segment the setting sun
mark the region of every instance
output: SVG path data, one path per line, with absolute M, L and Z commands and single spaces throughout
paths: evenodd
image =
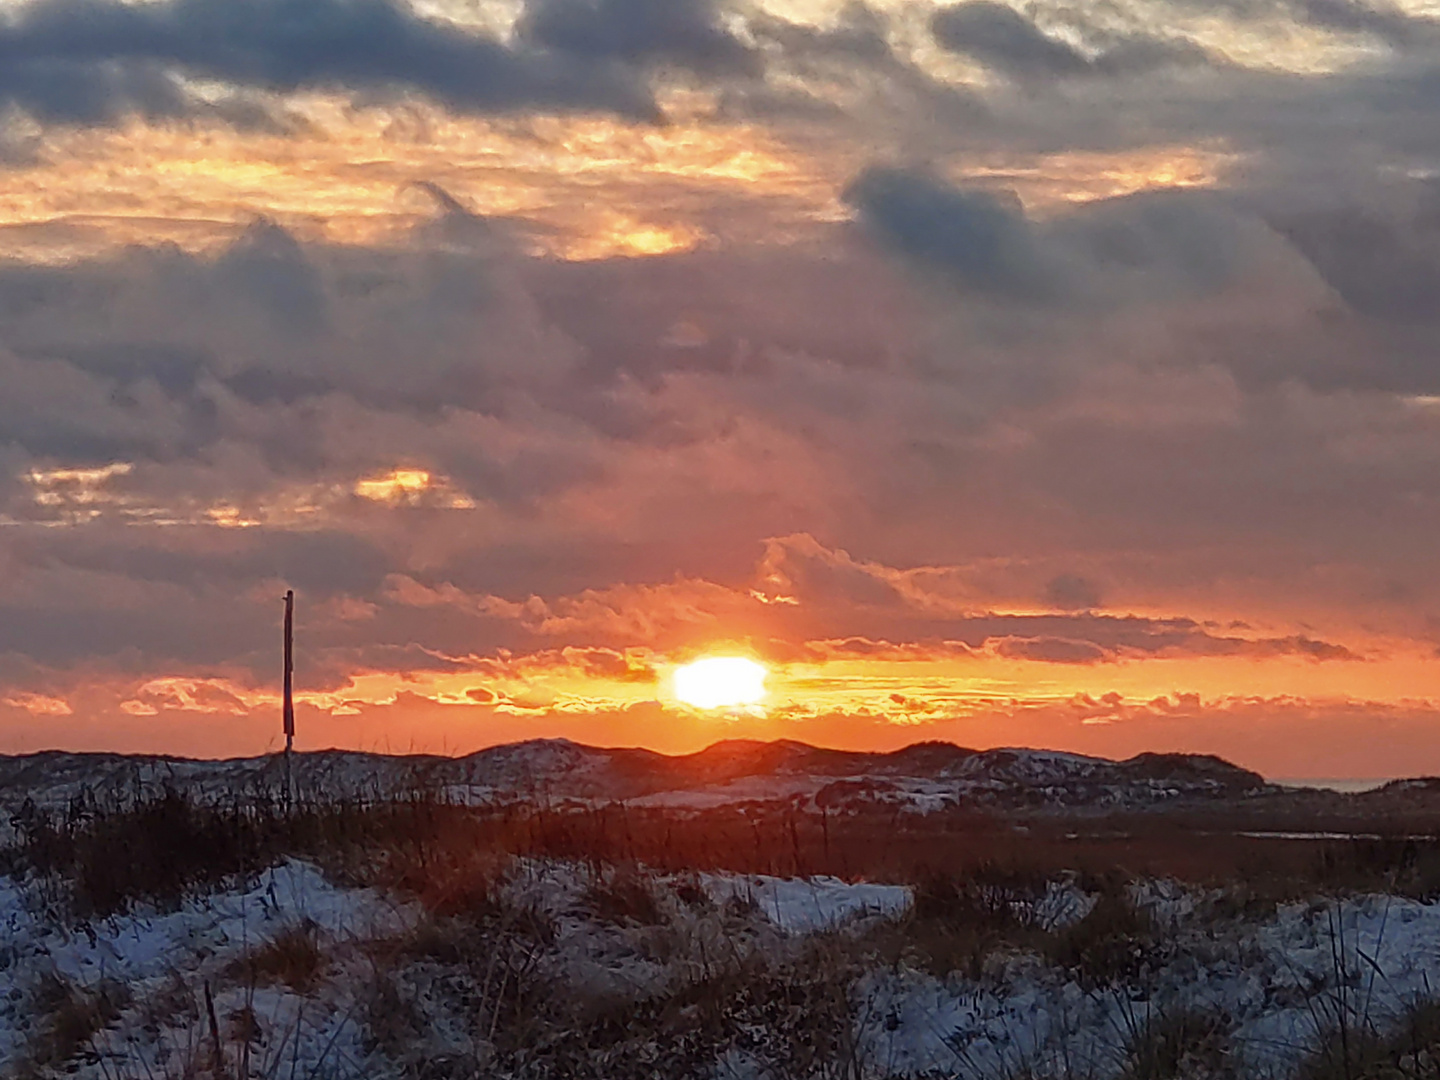
M 718 708 L 752 705 L 762 700 L 766 693 L 764 682 L 767 672 L 764 666 L 752 660 L 739 657 L 713 657 L 699 660 L 677 668 L 674 674 L 674 693 L 680 701 L 698 708 Z

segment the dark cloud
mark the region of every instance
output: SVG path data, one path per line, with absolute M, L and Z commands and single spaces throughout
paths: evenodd
M 1196 628 L 1185 635 L 1163 630 L 1148 641 L 1144 632 L 1132 643 L 1121 646 L 1107 645 L 1085 637 L 1037 636 L 1007 636 L 991 639 L 987 643 L 1000 657 L 1049 663 L 1090 664 L 1116 660 L 1124 656 L 1164 655 L 1168 657 L 1191 656 L 1242 656 L 1258 658 L 1281 656 L 1298 656 L 1317 661 L 1351 661 L 1359 659 L 1353 652 L 1339 645 L 1298 636 L 1284 639 L 1245 639 L 1217 637 Z M 1084 630 L 1081 623 L 1075 629 Z
M 215 266 L 217 285 L 256 304 L 278 328 L 299 333 L 313 332 L 323 324 L 326 316 L 326 300 L 324 286 L 315 267 L 309 262 L 299 244 L 285 230 L 270 222 L 262 221 L 251 226 L 241 238 L 226 250 Z
M 1275 241 L 1264 224 L 1207 194 L 1159 192 L 1100 201 L 1041 223 L 1031 222 L 1018 202 L 982 188 L 956 186 L 924 171 L 872 168 L 854 179 L 844 195 L 867 226 L 889 246 L 928 269 L 943 274 L 968 289 L 994 297 L 1032 304 L 1106 304 L 1220 290 Z
M 973 88 L 935 78 L 902 46 L 892 45 L 892 17 L 855 0 L 838 7 L 824 24 L 797 23 L 754 10 L 747 13 L 748 32 L 764 53 L 768 79 L 726 87 L 722 102 L 726 113 L 783 125 L 790 137 L 809 141 L 816 138 L 872 140 L 884 130 L 882 140 L 938 131 L 973 132 L 994 130 L 994 118 Z
M 653 384 L 670 372 L 759 373 L 769 367 L 768 351 L 818 354 L 846 366 L 871 367 L 885 358 L 914 352 L 914 322 L 922 317 L 914 297 L 894 275 L 863 252 L 841 250 L 820 261 L 802 249 L 762 248 L 678 253 L 663 258 L 539 264 L 528 277 L 544 316 L 586 349 L 581 368 L 586 378 L 605 382 L 621 374 Z M 614 400 L 590 400 L 596 420 L 619 434 L 635 430 L 636 417 L 617 414 Z M 680 424 L 651 433 L 664 438 L 683 438 Z
M 26 354 L 28 359 L 64 361 L 83 372 L 113 382 L 118 392 L 133 391 L 141 383 L 152 381 L 167 394 L 177 397 L 192 394 L 203 371 L 214 366 L 214 358 L 202 349 L 169 343 L 118 342 L 110 344 L 85 343 L 68 348 L 58 343 L 35 347 Z
M 1085 28 L 1098 45 L 1093 54 L 1082 51 L 1062 39 L 1043 31 L 1030 19 L 1009 5 L 988 0 L 972 0 L 936 11 L 929 24 L 936 41 L 944 48 L 970 57 L 1000 73 L 1017 80 L 1047 80 L 1069 77 L 1134 75 L 1170 66 L 1212 64 L 1213 60 L 1200 46 L 1183 39 L 1173 41 L 1139 34 L 1121 35 L 1095 33 L 1092 28 Z
M 1102 600 L 1100 590 L 1094 582 L 1082 576 L 1069 574 L 1062 574 L 1051 579 L 1046 585 L 1043 598 L 1046 603 L 1062 610 L 1072 610 L 1093 609 L 1101 606 Z
M 1035 638 L 1005 638 L 996 643 L 995 652 L 1004 658 L 1062 664 L 1094 664 L 1110 658 L 1105 650 L 1091 642 L 1052 637 Z
M 269 680 L 275 590 L 290 583 L 306 598 L 309 670 L 326 685 L 343 685 L 348 671 L 399 664 L 452 672 L 497 652 L 588 647 L 578 667 L 613 678 L 650 678 L 625 649 L 699 649 L 723 635 L 787 657 L 818 641 L 871 642 L 887 658 L 935 649 L 976 664 L 998 655 L 1060 664 L 1166 657 L 1297 657 L 1333 663 L 1363 656 L 1342 634 L 1300 634 L 1285 605 L 1304 595 L 1399 626 L 1408 609 L 1434 610 L 1432 545 L 1440 465 L 1423 410 L 1378 392 L 1305 383 L 1306 340 L 1337 336 L 1290 293 L 1292 262 L 1255 263 L 1256 236 L 1305 269 L 1294 248 L 1213 197 L 1126 199 L 1033 222 L 1000 197 L 979 204 L 934 180 L 912 199 L 913 173 L 867 195 L 932 208 L 895 233 L 920 247 L 907 272 L 846 226 L 787 252 L 732 250 L 571 265 L 519 255 L 452 197 L 409 247 L 373 251 L 304 243 L 265 222 L 212 256 L 146 249 L 50 269 L 0 270 L 0 439 L 6 528 L 0 530 L 0 608 L 15 618 L 4 647 L 56 667 L 134 654 L 135 669 L 232 667 Z M 965 245 L 992 227 L 1056 269 L 1061 292 L 1047 295 Z M 370 500 L 355 484 L 402 467 L 433 473 L 434 490 Z M 97 485 L 42 489 L 30 471 L 119 462 L 133 467 Z M 1264 355 L 1288 357 L 1268 382 L 1231 377 L 1273 340 Z M 1264 630 L 1224 629 L 1184 614 L 1230 607 Z M 993 224 L 946 232 L 945 216 L 979 213 Z M 1176 618 L 1123 618 L 1124 610 L 1176 611 Z M 222 529 L 212 512 L 264 524 Z M 1403 582 L 1404 594 L 1372 590 L 1371 579 Z M 320 618 L 325 604 L 361 614 Z M 1004 379 L 1030 392 L 996 393 Z
M 1098 75 L 1112 77 L 1136 76 L 1154 72 L 1161 73 L 1171 70 L 1182 72 L 1187 70 L 1225 68 L 1225 62 L 1195 42 L 1184 39 L 1168 39 L 1138 34 L 1113 36 L 1099 35 L 1102 47 L 1092 61 L 1092 71 Z
M 1434 19 L 1388 5 L 1328 0 L 1234 0 L 1213 4 L 1169 0 L 1173 22 L 1159 9 L 1114 4 L 1101 13 L 1068 5 L 1013 6 L 982 0 L 938 9 L 932 16 L 932 33 L 941 47 L 972 60 L 1000 78 L 964 87 L 927 75 L 928 88 L 906 78 L 865 33 L 863 19 L 842 39 L 795 30 L 785 42 L 773 35 L 772 64 L 809 90 L 791 94 L 817 105 L 840 90 L 848 104 L 832 116 L 816 110 L 795 125 L 827 130 L 836 139 L 864 139 L 885 160 L 968 160 L 1082 151 L 1113 153 L 1150 147 L 1206 146 L 1238 153 L 1227 169 L 1228 183 L 1278 184 L 1292 209 L 1301 194 L 1385 181 L 1426 160 L 1437 139 L 1435 72 L 1439 42 Z M 1255 65 L 1240 51 L 1225 52 L 1224 39 L 1256 34 L 1263 24 L 1265 33 L 1324 36 L 1337 51 L 1334 71 L 1287 70 L 1289 55 L 1270 65 Z M 971 99 L 969 114 L 936 106 L 945 89 L 960 89 Z M 857 96 L 853 86 L 882 72 L 885 92 Z M 1218 33 L 1197 37 L 1196 16 L 1207 19 Z M 840 59 L 847 46 L 857 51 L 847 60 Z
M 1090 71 L 1090 60 L 1068 44 L 1039 30 L 1032 21 L 1008 5 L 988 0 L 973 0 L 937 11 L 931 19 L 931 29 L 937 41 L 948 49 L 968 55 L 1007 74 L 1020 77 L 1077 75 Z
M 0 376 L 8 391 L 0 401 L 0 444 L 8 444 L 37 456 L 57 458 L 72 463 L 104 463 L 120 459 L 171 457 L 201 436 L 209 412 L 186 395 L 173 399 L 152 379 L 147 393 L 143 383 L 113 375 L 97 375 L 62 357 L 64 348 L 46 348 L 27 358 L 0 352 Z M 104 360 L 89 352 L 78 358 L 94 367 L 111 367 L 108 350 Z M 150 359 L 160 359 L 161 377 L 174 374 L 163 359 L 151 353 Z
M 392 564 L 384 551 L 364 536 L 333 530 L 240 530 L 236 535 L 207 535 L 203 529 L 180 529 L 163 543 L 132 530 L 66 530 L 57 530 L 52 542 L 41 542 L 39 537 L 18 538 L 9 550 L 18 563 L 30 570 L 60 567 L 122 581 L 137 581 L 201 592 L 211 587 L 227 591 L 264 580 L 287 581 L 316 601 L 339 595 L 365 595 L 378 592 Z
M 1270 215 L 1274 226 L 1305 255 L 1340 296 L 1357 312 L 1390 323 L 1431 325 L 1440 319 L 1440 188 L 1426 184 L 1421 205 L 1407 214 L 1346 204 L 1287 212 L 1279 209 Z
M 263 663 L 259 655 L 274 619 L 267 612 L 253 604 L 240 611 L 232 605 L 225 618 L 217 618 L 219 611 L 191 596 L 171 596 L 171 602 L 140 610 L 125 606 L 109 606 L 97 595 L 94 603 L 81 607 L 56 603 L 52 597 L 37 605 L 0 604 L 0 653 L 18 655 L 55 670 L 73 669 L 83 662 L 104 660 L 143 678 L 165 670 L 225 667 L 234 670 Z
M 222 441 L 246 427 L 246 442 L 265 429 L 261 442 L 272 466 L 318 468 L 316 409 L 338 408 L 334 395 L 374 408 L 431 413 L 457 406 L 495 412 L 519 386 L 552 382 L 576 349 L 543 323 L 533 300 L 490 253 L 457 249 L 448 240 L 412 255 L 306 249 L 279 226 L 262 220 L 213 257 L 194 257 L 175 251 L 141 249 L 57 272 L 0 271 L 0 344 L 11 343 L 17 352 L 0 360 L 8 370 L 8 395 L 0 405 L 0 438 L 65 460 L 173 460 Z M 498 493 L 570 469 L 553 452 L 535 450 L 502 464 L 476 454 L 451 453 L 448 466 Z M 248 412 L 238 404 L 285 407 L 288 414 Z M 349 284 L 363 275 L 371 287 L 358 291 Z
M 522 40 L 585 62 L 621 61 L 628 64 L 670 63 L 706 74 L 757 74 L 760 70 L 759 56 L 723 26 L 715 0 L 531 0 L 517 28 Z
M 953 275 L 964 284 L 981 291 L 1028 300 L 1054 299 L 1062 290 L 1062 272 L 1020 210 L 987 191 L 958 189 L 924 173 L 876 168 L 861 174 L 846 190 L 845 197 L 873 229 L 901 251 Z
M 1240 637 L 1186 616 L 1160 618 L 1095 612 L 1101 598 L 1093 582 L 1072 574 L 1053 575 L 1045 585 L 1046 598 L 1065 613 L 1018 615 L 980 601 L 999 584 L 985 579 L 984 572 L 953 567 L 910 571 L 855 559 L 846 552 L 828 548 L 806 535 L 771 539 L 755 575 L 769 587 L 793 598 L 793 605 L 774 609 L 767 617 L 769 628 L 791 640 L 824 641 L 836 651 L 855 653 L 898 653 L 897 641 L 973 655 L 989 650 L 1016 658 L 1029 648 L 1036 660 L 1044 657 L 1028 645 L 1010 646 L 1005 642 L 1065 642 L 1063 662 L 1076 662 L 1074 643 L 1083 643 L 1084 662 L 1151 657 L 1298 656 L 1320 661 L 1357 660 L 1359 656 L 1344 646 L 1303 635 Z
M 602 110 L 651 119 L 658 112 L 643 79 L 599 50 L 586 56 L 583 27 L 549 49 L 513 48 L 489 37 L 423 18 L 393 0 L 170 0 L 142 5 L 94 0 L 40 0 L 17 12 L 0 33 L 0 94 L 40 119 L 87 123 L 105 122 L 131 110 L 158 117 L 192 111 L 195 107 L 168 72 L 222 81 L 233 86 L 283 92 L 314 88 L 370 93 L 417 91 L 462 111 L 501 111 L 523 109 Z M 663 30 L 644 42 L 632 42 L 635 59 L 664 46 Z M 546 25 L 558 25 L 564 10 L 549 6 Z M 683 64 L 688 52 L 682 47 L 665 55 Z
M 145 64 L 86 64 L 63 58 L 22 58 L 10 50 L 0 74 L 0 97 L 40 121 L 91 124 L 111 123 L 125 113 L 135 112 L 152 119 L 178 117 L 198 110 L 179 85 L 157 66 Z
M 1062 616 L 1020 616 L 1000 614 L 969 619 L 943 627 L 945 636 L 977 648 L 992 647 L 1002 656 L 1069 663 L 1147 657 L 1298 656 L 1317 661 L 1353 661 L 1361 658 L 1343 646 L 1298 635 L 1280 638 L 1243 638 L 1216 634 L 1195 621 L 1184 618 L 1162 619 L 1084 615 Z
M 266 97 L 308 90 L 339 91 L 365 103 L 388 103 L 413 92 L 465 113 L 606 112 L 644 121 L 663 121 L 653 83 L 680 70 L 714 88 L 721 113 L 782 120 L 821 119 L 852 127 L 851 109 L 902 119 L 904 127 L 984 122 L 984 109 L 970 90 L 934 78 L 887 41 L 889 18 L 856 1 L 847 5 L 834 25 L 821 28 L 710 0 L 527 0 L 506 39 L 420 15 L 402 0 L 165 0 L 140 6 L 115 0 L 29 0 L 0 32 L 0 98 L 44 124 L 112 124 L 131 114 L 157 120 L 203 116 L 243 128 L 303 132 L 307 121 Z M 0 145 L 0 161 L 34 161 L 35 147 Z M 841 83 L 851 90 L 851 106 L 838 107 L 832 91 Z M 198 95 L 185 80 L 202 78 L 222 85 Z
M 803 25 L 757 13 L 751 21 L 752 32 L 780 47 L 792 63 L 815 64 L 810 70 L 823 70 L 826 62 L 858 63 L 880 69 L 892 68 L 901 62 L 892 49 L 886 37 L 887 21 L 864 3 L 852 2 L 845 5 L 834 22 L 823 26 Z

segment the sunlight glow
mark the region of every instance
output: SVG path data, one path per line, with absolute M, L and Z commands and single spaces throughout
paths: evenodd
M 388 474 L 363 479 L 356 483 L 354 490 L 358 496 L 375 501 L 398 501 L 424 492 L 432 485 L 430 472 L 418 469 L 396 469 Z
M 767 672 L 764 666 L 752 660 L 740 657 L 710 657 L 677 668 L 674 674 L 674 693 L 680 701 L 698 708 L 721 708 L 752 705 L 762 701 L 766 694 L 764 682 Z

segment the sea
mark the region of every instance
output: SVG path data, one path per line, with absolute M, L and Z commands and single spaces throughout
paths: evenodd
M 1271 782 L 1284 787 L 1299 789 L 1317 789 L 1330 790 L 1343 793 L 1358 793 L 1378 789 L 1397 777 L 1381 777 L 1379 778 L 1274 778 Z

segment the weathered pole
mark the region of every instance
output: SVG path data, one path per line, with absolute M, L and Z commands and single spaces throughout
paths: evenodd
M 293 797 L 292 756 L 295 730 L 293 695 L 293 616 L 294 590 L 287 590 L 285 597 L 284 620 L 283 727 L 286 740 L 285 759 L 286 802 L 288 806 Z

